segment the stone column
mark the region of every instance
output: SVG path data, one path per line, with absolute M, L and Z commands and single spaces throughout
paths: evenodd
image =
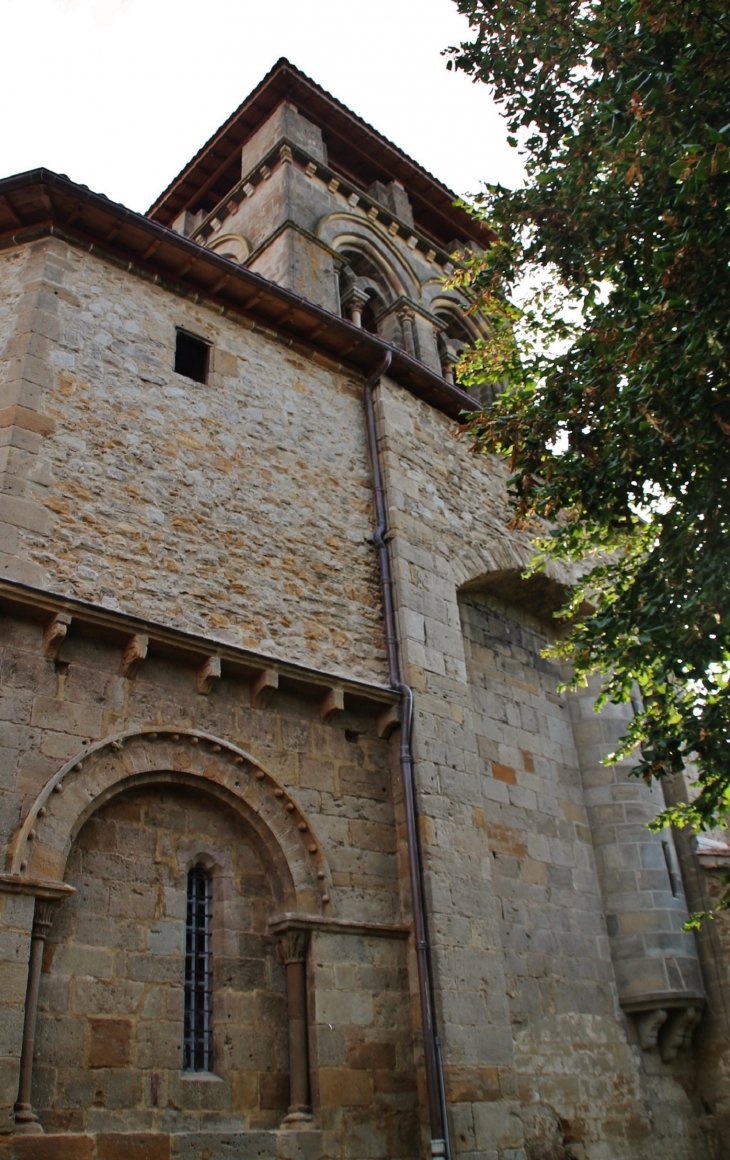
M 460 360 L 460 355 L 451 344 L 448 344 L 441 353 L 441 366 L 444 379 L 452 385 L 455 381 L 455 368 Z
M 51 926 L 53 914 L 59 899 L 36 897 L 30 947 L 19 1080 L 18 1096 L 14 1107 L 15 1133 L 40 1134 L 43 1130 L 32 1108 L 31 1095 L 34 1046 L 41 970 L 44 947 Z
M 416 348 L 415 329 L 415 312 L 413 308 L 409 306 L 403 306 L 398 311 L 398 317 L 402 327 L 406 352 L 413 357 L 418 358 L 418 352 Z
M 604 766 L 601 759 L 615 748 L 629 723 L 629 706 L 608 704 L 600 714 L 593 712 L 600 685 L 594 679 L 589 686 L 568 694 L 574 740 L 580 766 L 619 999 L 622 1009 L 636 1019 L 642 1048 L 647 1051 L 659 1046 L 664 1061 L 669 1062 L 680 1047 L 687 1047 L 706 1000 L 693 935 L 681 929 L 689 914 L 680 877 L 674 871 L 676 855 L 670 833 L 656 834 L 646 829 L 663 805 L 659 792 L 631 775 L 628 765 Z
M 342 305 L 348 315 L 351 322 L 358 327 L 362 327 L 362 312 L 364 308 L 368 303 L 369 297 L 365 291 L 356 286 L 352 286 L 342 297 Z
M 310 1095 L 306 990 L 306 956 L 309 932 L 300 930 L 289 930 L 280 935 L 277 947 L 278 959 L 286 968 L 288 1012 L 289 1046 L 290 1098 L 288 1113 L 284 1120 L 286 1124 L 310 1122 L 312 1118 Z

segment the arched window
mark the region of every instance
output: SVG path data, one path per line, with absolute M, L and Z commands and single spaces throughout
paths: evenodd
M 187 909 L 184 1000 L 184 1069 L 192 1071 L 212 1071 L 212 965 L 211 950 L 212 886 L 210 872 L 199 863 L 189 871 L 187 878 Z
M 341 252 L 345 262 L 340 271 L 340 296 L 344 313 L 364 329 L 372 333 L 378 333 L 376 318 L 393 299 L 392 290 L 380 266 L 366 254 L 361 251 L 346 249 Z
M 251 248 L 246 238 L 239 234 L 229 234 L 216 237 L 209 243 L 208 248 L 223 257 L 241 264 L 245 262 L 249 255 Z
M 454 369 L 459 360 L 463 350 L 473 342 L 473 337 L 468 328 L 455 311 L 448 310 L 436 310 L 436 316 L 443 328 L 438 334 L 437 341 L 443 376 L 450 382 L 454 383 Z

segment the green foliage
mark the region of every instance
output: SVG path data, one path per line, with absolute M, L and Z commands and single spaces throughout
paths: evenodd
M 454 279 L 472 294 L 491 323 L 491 337 L 463 359 L 459 381 L 468 388 L 486 384 L 500 392 L 492 409 L 470 416 L 465 427 L 476 452 L 508 455 L 516 519 L 539 530 L 543 555 L 589 563 L 586 579 L 571 596 L 574 614 L 587 599 L 595 611 L 579 613 L 556 652 L 573 661 L 577 682 L 593 671 L 604 673 L 606 696 L 626 702 L 638 683 L 644 708 L 633 720 L 617 758 L 639 748 L 637 773 L 647 779 L 673 774 L 694 763 L 700 793 L 692 803 L 666 811 L 659 823 L 712 828 L 730 808 L 730 381 L 727 367 L 730 350 L 730 13 L 724 0 L 455 0 L 472 27 L 473 39 L 450 52 L 449 64 L 490 85 L 526 155 L 527 184 L 517 191 L 491 186 L 479 199 L 481 212 L 500 237 L 485 255 L 470 257 Z M 520 286 L 526 300 L 518 311 L 508 300 Z

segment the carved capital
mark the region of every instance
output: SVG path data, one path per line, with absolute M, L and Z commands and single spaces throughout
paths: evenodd
M 356 285 L 351 285 L 342 295 L 342 305 L 347 308 L 353 305 L 365 306 L 369 300 L 369 296 L 366 290 Z
M 362 327 L 362 314 L 364 307 L 369 303 L 369 296 L 365 290 L 353 284 L 342 296 L 342 305 L 354 325 Z
M 51 927 L 54 913 L 59 900 L 47 898 L 37 897 L 35 904 L 32 932 L 32 938 L 45 942 Z
M 306 958 L 306 954 L 309 937 L 309 932 L 305 930 L 289 930 L 279 935 L 277 939 L 277 961 L 282 965 L 288 965 L 294 963 L 303 963 Z

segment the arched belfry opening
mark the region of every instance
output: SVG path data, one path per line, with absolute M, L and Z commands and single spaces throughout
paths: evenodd
M 455 369 L 462 355 L 463 351 L 473 344 L 474 337 L 457 309 L 441 309 L 436 311 L 436 317 L 442 328 L 438 333 L 437 340 L 440 361 L 444 378 L 453 383 L 455 378 Z
M 343 262 L 339 275 L 340 298 L 343 314 L 370 333 L 379 334 L 378 320 L 394 298 L 393 290 L 381 266 L 365 252 L 353 248 L 341 251 Z

